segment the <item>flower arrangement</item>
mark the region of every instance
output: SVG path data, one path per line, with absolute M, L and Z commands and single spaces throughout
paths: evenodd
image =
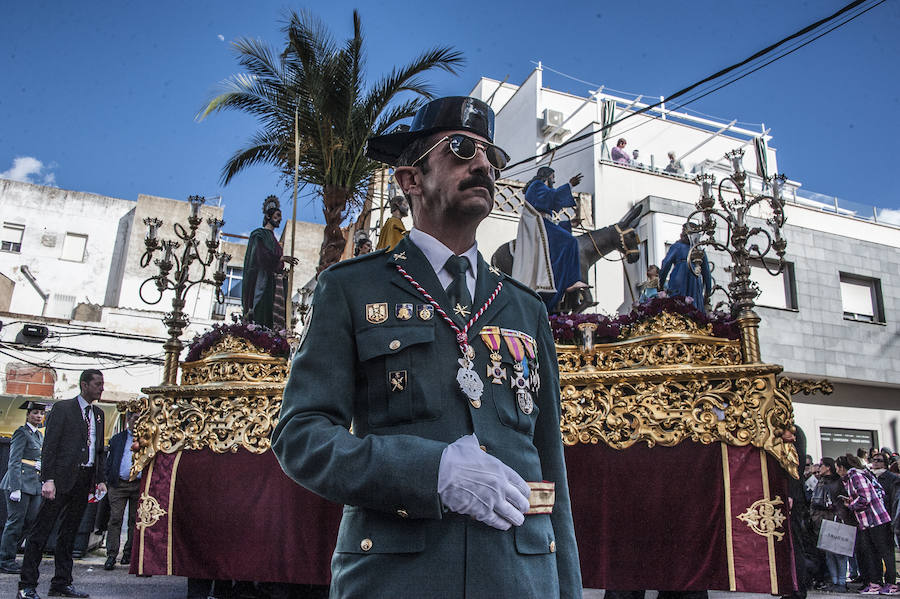
M 587 322 L 596 324 L 597 328 L 593 335 L 596 343 L 606 343 L 616 341 L 625 327 L 658 315 L 663 312 L 668 312 L 682 315 L 690 319 L 700 326 L 711 324 L 713 336 L 736 340 L 739 336 L 739 329 L 736 322 L 729 314 L 719 311 L 708 313 L 694 306 L 692 298 L 679 296 L 671 297 L 656 296 L 642 303 L 638 304 L 627 314 L 612 317 L 600 314 L 550 315 L 551 329 L 556 342 L 570 344 L 575 343 L 579 325 Z
M 286 338 L 286 330 L 277 332 L 264 326 L 254 323 L 236 322 L 231 324 L 217 324 L 201 335 L 196 335 L 189 345 L 189 349 L 185 361 L 190 362 L 200 359 L 201 355 L 227 335 L 242 338 L 250 342 L 261 350 L 274 357 L 288 358 L 290 354 L 290 346 Z

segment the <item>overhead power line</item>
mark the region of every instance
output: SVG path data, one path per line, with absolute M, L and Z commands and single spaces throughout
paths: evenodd
M 554 152 L 558 152 L 561 148 L 594 136 L 628 119 L 651 110 L 667 102 L 686 95 L 704 84 L 714 81 L 773 52 L 782 46 L 815 30 L 864 4 L 868 0 L 854 0 L 828 17 L 823 18 L 778 41 L 758 51 L 749 57 L 719 71 L 672 94 L 657 102 L 630 113 L 596 130 L 568 140 L 556 147 L 506 166 L 504 171 L 535 160 Z M 800 46 L 752 70 L 737 78 L 680 105 L 682 107 L 732 83 L 762 67 L 789 54 L 799 48 L 845 24 L 884 2 L 886 0 L 879 0 L 875 4 L 845 20 L 836 26 L 817 35 Z

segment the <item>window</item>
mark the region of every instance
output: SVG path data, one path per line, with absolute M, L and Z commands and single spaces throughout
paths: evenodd
M 87 236 L 85 235 L 70 233 L 66 233 L 63 245 L 61 260 L 79 262 L 83 262 L 87 240 Z
M 0 238 L 0 250 L 17 253 L 21 252 L 21 247 L 25 225 L 4 222 Z
M 751 271 L 750 276 L 751 280 L 757 283 L 761 293 L 755 300 L 757 305 L 768 307 L 793 310 L 797 309 L 797 297 L 793 263 L 786 262 L 781 274 L 773 276 L 766 269 L 761 260 L 751 260 Z M 777 270 L 777 264 L 773 262 L 766 262 L 770 270 Z
M 225 298 L 223 303 L 214 302 L 213 307 L 212 319 L 217 320 L 221 320 L 225 318 L 227 310 L 229 306 L 241 306 L 242 286 L 242 267 L 226 266 L 226 276 L 221 288 Z
M 885 322 L 883 301 L 880 280 L 846 273 L 840 273 L 840 287 L 844 319 L 880 323 Z

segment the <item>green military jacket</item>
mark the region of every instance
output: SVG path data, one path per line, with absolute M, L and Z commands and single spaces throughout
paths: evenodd
M 39 472 L 33 463 L 41 461 L 41 454 L 43 437 L 39 431 L 33 431 L 27 424 L 19 427 L 13 434 L 10 446 L 10 451 L 7 471 L 0 483 L 0 487 L 8 493 L 19 489 L 23 494 L 40 495 L 42 484 Z M 23 463 L 23 459 L 31 463 Z
M 538 295 L 479 260 L 473 311 L 483 305 L 501 281 L 502 289 L 468 332 L 468 342 L 475 350 L 474 369 L 485 385 L 478 408 L 462 394 L 456 379 L 460 355 L 455 333 L 396 267 L 400 266 L 445 308 L 450 302 L 424 254 L 407 238 L 389 252 L 378 252 L 333 266 L 319 277 L 308 332 L 292 365 L 272 446 L 285 472 L 304 487 L 345 507 L 332 565 L 332 598 L 417 597 L 459 599 L 510 597 L 516 599 L 581 598 L 582 588 L 559 425 L 560 417 L 558 369 L 546 311 Z M 441 455 L 447 444 L 474 432 L 483 448 L 530 481 L 555 482 L 556 496 L 552 514 L 527 515 L 523 525 L 503 532 L 442 508 L 436 486 Z M 499 349 L 506 378 L 489 375 L 492 352 L 478 334 L 485 325 L 523 332 L 536 339 L 540 385 L 528 415 L 518 405 L 512 384 L 514 357 L 505 343 Z

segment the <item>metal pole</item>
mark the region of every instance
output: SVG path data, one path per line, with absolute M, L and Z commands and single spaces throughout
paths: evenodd
M 299 138 L 298 108 L 295 106 L 295 127 L 294 144 L 295 166 L 293 196 L 293 202 L 291 226 L 291 234 L 290 257 L 294 257 L 295 246 L 298 190 L 299 164 Z M 292 333 L 293 330 L 292 322 L 293 316 L 293 304 L 292 297 L 294 266 L 291 262 L 289 270 L 288 283 L 286 293 L 286 310 L 285 329 Z

